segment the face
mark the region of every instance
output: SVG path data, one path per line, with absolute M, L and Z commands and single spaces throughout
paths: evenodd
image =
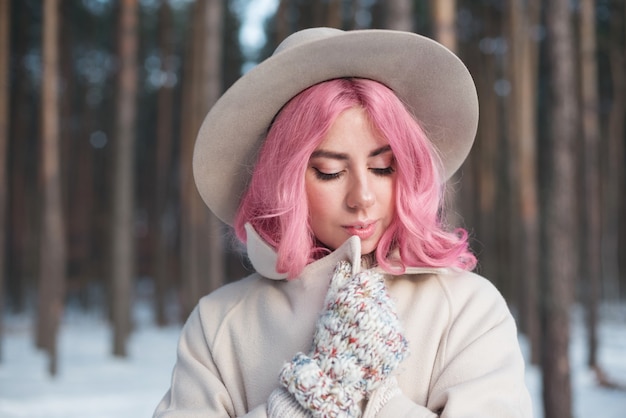
M 370 126 L 365 111 L 359 108 L 352 108 L 339 115 L 321 144 L 312 154 L 309 161 L 305 178 L 311 228 L 317 239 L 331 250 L 336 249 L 351 236 L 358 236 L 361 240 L 363 256 L 374 251 L 382 235 L 391 222 L 395 211 L 394 194 L 396 177 L 395 170 L 395 159 L 387 141 L 379 136 Z

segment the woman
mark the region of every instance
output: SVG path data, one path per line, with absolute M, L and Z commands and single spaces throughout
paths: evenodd
M 467 234 L 461 230 L 446 232 L 441 220 L 443 184 L 461 165 L 472 144 L 477 127 L 478 107 L 474 84 L 464 65 L 449 51 L 433 41 L 411 33 L 374 30 L 346 32 L 322 27 L 298 32 L 286 39 L 272 56 L 236 82 L 210 111 L 199 134 L 194 155 L 194 174 L 201 196 L 217 216 L 233 226 L 257 272 L 202 298 L 182 331 L 171 387 L 157 408 L 156 417 L 402 417 L 531 417 L 530 399 L 524 384 L 524 364 L 517 342 L 515 323 L 500 293 L 486 280 L 470 272 L 477 262 L 467 247 Z

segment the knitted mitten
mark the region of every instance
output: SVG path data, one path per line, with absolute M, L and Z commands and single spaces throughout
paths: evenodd
M 387 293 L 382 275 L 371 270 L 367 270 L 353 276 L 350 263 L 340 262 L 336 268 L 325 301 L 325 307 L 318 321 L 311 352 L 307 355 L 299 353 L 282 368 L 280 379 L 282 384 L 304 408 L 311 411 L 314 417 L 357 417 L 361 415 L 360 401 L 374 391 L 389 375 L 407 355 L 408 344 L 402 333 L 393 303 Z

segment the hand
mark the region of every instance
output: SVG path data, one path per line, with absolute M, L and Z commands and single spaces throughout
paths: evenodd
M 373 393 L 408 354 L 408 344 L 402 333 L 393 303 L 387 293 L 382 275 L 369 269 L 353 276 L 350 263 L 340 262 L 336 268 L 325 301 L 325 307 L 318 321 L 313 343 L 313 349 L 309 355 L 298 353 L 291 362 L 286 364 L 281 373 L 281 383 L 293 394 L 300 404 L 312 412 L 314 416 L 340 416 L 357 417 L 361 414 L 359 401 Z

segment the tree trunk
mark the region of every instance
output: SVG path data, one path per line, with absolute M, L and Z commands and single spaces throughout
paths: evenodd
M 325 23 L 326 26 L 341 29 L 343 25 L 342 0 L 329 0 L 327 7 Z
M 481 112 L 490 116 L 487 118 L 482 118 L 478 126 L 477 139 L 469 158 L 474 160 L 475 197 L 469 200 L 474 203 L 474 211 L 475 216 L 472 221 L 477 235 L 483 249 L 472 248 L 476 253 L 481 252 L 480 265 L 481 273 L 498 285 L 501 277 L 509 274 L 498 270 L 503 246 L 497 243 L 498 219 L 499 211 L 497 206 L 499 193 L 498 180 L 499 154 L 501 134 L 500 130 L 502 115 L 502 108 L 497 97 L 492 88 L 498 78 L 497 60 L 494 54 L 487 54 L 480 50 L 477 43 L 474 43 L 475 52 L 471 55 L 478 94 L 480 98 Z M 479 12 L 485 23 L 485 29 L 484 38 L 493 36 L 495 19 L 491 9 L 485 7 Z
M 37 176 L 31 175 L 40 169 L 41 160 L 32 157 L 34 149 L 38 152 L 41 120 L 31 116 L 40 112 L 40 107 L 33 102 L 27 71 L 16 71 L 14 75 L 15 79 L 11 86 L 11 117 L 10 136 L 21 140 L 8 143 L 9 163 L 9 226 L 9 237 L 7 262 L 8 266 L 8 277 L 7 290 L 13 311 L 22 312 L 27 308 L 27 296 L 31 286 L 36 284 L 36 279 L 39 269 L 39 241 L 41 213 L 41 197 L 38 192 Z M 29 23 L 31 18 L 25 10 L 25 2 L 11 2 L 13 7 L 12 16 L 18 15 L 12 25 L 15 29 L 15 39 L 12 46 L 14 56 L 24 58 L 29 52 Z
M 456 13 L 457 4 L 455 0 L 430 0 L 430 5 L 433 27 L 434 39 L 455 53 L 457 52 Z M 467 184 L 469 188 L 473 182 L 470 165 L 472 160 L 468 159 L 457 173 L 456 173 L 449 179 L 445 194 L 446 214 L 446 222 L 453 227 L 460 226 L 463 220 L 461 213 L 469 214 L 470 210 L 469 203 L 472 199 L 460 199 L 459 193 L 461 192 L 462 183 Z M 465 207 L 461 208 L 461 202 L 465 203 Z
M 602 250 L 603 292 L 606 298 L 613 302 L 618 300 L 620 293 L 620 275 L 623 271 L 620 265 L 620 235 L 624 240 L 624 234 L 620 234 L 620 223 L 624 220 L 623 207 L 620 209 L 625 189 L 623 164 L 624 158 L 624 145 L 626 106 L 626 51 L 624 47 L 626 41 L 623 37 L 624 25 L 626 21 L 626 6 L 621 2 L 617 10 L 612 10 L 610 24 L 610 46 L 609 55 L 612 90 L 612 100 L 609 118 L 606 146 L 603 160 L 607 162 L 603 166 L 603 217 Z
M 621 292 L 616 292 L 616 294 L 626 297 L 626 215 L 626 201 L 626 193 L 623 193 L 626 181 L 624 174 L 623 164 L 619 163 L 619 167 L 621 170 L 621 184 L 618 184 L 618 192 L 621 197 L 620 206 L 620 215 L 618 226 L 620 241 L 617 246 L 621 247 L 621 252 L 618 258 L 621 262 L 619 267 L 618 284 L 621 284 Z M 626 155 L 625 151 L 626 145 L 623 134 L 620 141 L 616 145 L 616 152 L 623 157 Z M 622 12 L 622 22 L 626 22 L 626 7 L 623 7 Z M 625 42 L 621 45 L 626 45 L 626 32 L 622 32 L 622 41 Z M 626 73 L 625 68 L 624 61 L 622 61 L 622 74 Z M 626 94 L 624 90 L 624 86 L 622 86 L 622 95 Z M 626 54 L 626 46 L 622 46 L 623 49 Z M 622 123 L 624 119 L 624 113 L 622 113 Z
M 84 39 L 91 39 L 93 35 L 91 31 L 98 27 L 95 19 L 91 15 L 83 24 L 87 31 L 79 31 L 74 24 L 66 24 L 61 27 L 61 49 L 60 53 L 62 88 L 60 113 L 62 146 L 61 150 L 64 160 L 70 162 L 63 165 L 62 175 L 63 199 L 66 215 L 67 259 L 67 291 L 69 297 L 77 297 L 84 308 L 88 304 L 87 288 L 94 275 L 93 267 L 94 261 L 100 258 L 94 254 L 94 214 L 97 208 L 95 200 L 97 191 L 94 185 L 94 149 L 87 139 L 96 130 L 95 117 L 102 112 L 91 105 L 85 105 L 85 97 L 87 90 L 79 77 L 75 77 L 74 47 L 77 38 Z M 85 18 L 77 15 L 77 8 L 74 2 L 61 2 L 60 14 L 70 22 Z
M 207 5 L 206 13 L 204 17 L 204 37 L 206 41 L 202 56 L 202 70 L 198 84 L 201 88 L 202 93 L 200 97 L 202 101 L 197 108 L 199 113 L 197 131 L 206 114 L 217 100 L 222 92 L 222 67 L 223 23 L 223 2 L 219 0 L 210 0 Z M 206 294 L 222 285 L 225 281 L 224 274 L 224 252 L 222 226 L 221 222 L 206 206 L 195 189 L 194 199 L 199 215 L 204 218 L 203 224 L 207 226 L 205 236 L 199 236 L 199 240 L 208 240 L 208 246 L 201 245 L 197 247 L 199 261 L 204 258 L 205 248 L 209 249 L 208 260 L 208 269 L 200 269 L 198 272 L 202 293 Z
M 57 372 L 57 335 L 63 311 L 65 279 L 65 243 L 61 185 L 61 169 L 59 125 L 59 26 L 59 4 L 57 0 L 51 0 L 44 3 L 43 57 L 42 108 L 42 150 L 41 154 L 43 198 L 43 206 L 42 231 L 40 253 L 41 258 L 40 267 L 38 326 L 37 345 L 47 352 L 49 360 L 49 373 L 54 376 Z
M 7 155 L 9 128 L 9 79 L 8 74 L 10 53 L 9 55 L 10 0 L 0 0 L 0 365 L 3 361 L 4 311 L 5 266 L 6 240 L 8 228 L 7 216 L 8 180 L 8 162 Z
M 457 1 L 455 0 L 430 0 L 431 13 L 432 13 L 434 25 L 434 38 L 452 51 L 457 51 L 456 15 Z
M 289 13 L 290 9 L 290 0 L 280 0 L 277 9 L 275 17 L 276 25 L 276 40 L 277 44 L 286 38 L 291 32 L 290 17 Z
M 156 166 L 155 197 L 156 195 L 155 220 L 156 237 L 154 241 L 155 267 L 154 271 L 155 287 L 155 316 L 157 324 L 161 326 L 166 325 L 166 295 L 171 269 L 170 255 L 172 238 L 171 227 L 167 217 L 168 213 L 167 208 L 171 170 L 171 161 L 173 129 L 174 86 L 166 83 L 160 87 L 157 98 Z M 173 40 L 172 11 L 168 2 L 164 2 L 161 6 L 159 17 L 159 44 L 160 54 L 163 71 L 167 74 L 173 74 L 174 71 L 172 57 L 174 50 Z
M 531 346 L 531 363 L 538 364 L 540 360 L 538 302 L 539 270 L 539 215 L 536 144 L 537 140 L 536 96 L 538 69 L 538 47 L 532 32 L 538 23 L 539 15 L 539 5 L 537 0 L 528 1 L 514 0 L 509 5 L 510 52 L 511 60 L 510 64 L 512 85 L 510 115 L 510 135 L 512 178 L 517 178 L 517 183 L 513 189 L 518 194 L 510 196 L 517 206 L 517 217 L 509 223 L 515 229 L 514 236 L 520 237 L 516 250 L 512 251 L 512 257 L 518 258 L 519 274 L 515 275 L 516 286 L 519 290 L 518 306 L 521 313 L 520 318 L 521 328 L 528 338 Z
M 128 354 L 126 345 L 131 329 L 131 297 L 134 268 L 134 231 L 133 214 L 134 206 L 133 192 L 134 176 L 133 171 L 136 113 L 137 81 L 137 52 L 138 42 L 137 29 L 138 9 L 137 0 L 123 0 L 120 4 L 119 59 L 118 88 L 117 92 L 116 137 L 114 167 L 112 262 L 112 310 L 114 337 L 113 346 L 113 355 L 124 357 Z
M 392 0 L 387 2 L 387 9 L 385 14 L 386 18 L 386 28 L 394 30 L 400 30 L 409 32 L 413 31 L 413 5 L 411 0 Z
M 582 165 L 584 177 L 582 207 L 583 214 L 582 245 L 581 273 L 584 286 L 585 303 L 587 310 L 588 365 L 593 368 L 597 367 L 597 356 L 598 334 L 597 326 L 601 276 L 601 227 L 600 206 L 601 198 L 599 147 L 598 87 L 596 47 L 595 0 L 581 0 L 580 19 L 580 56 L 581 92 L 582 96 L 581 113 L 583 140 L 583 160 Z
M 180 262 L 180 284 L 181 320 L 187 318 L 194 306 L 193 300 L 197 297 L 198 292 L 193 281 L 192 266 L 196 264 L 191 238 L 192 230 L 190 219 L 191 210 L 190 197 L 193 192 L 192 161 L 193 145 L 196 132 L 194 105 L 197 89 L 194 83 L 198 58 L 197 43 L 199 28 L 198 20 L 203 2 L 197 2 L 192 5 L 192 24 L 188 32 L 184 68 L 182 92 L 181 117 L 181 131 L 180 160 L 178 165 L 180 169 L 180 252 L 179 256 Z
M 183 141 L 181 151 L 181 193 L 181 210 L 182 214 L 181 235 L 181 256 L 183 280 L 183 315 L 187 317 L 201 296 L 224 282 L 224 274 L 221 225 L 202 201 L 195 187 L 192 172 L 192 156 L 195 137 L 206 114 L 221 92 L 222 3 L 218 0 L 195 3 L 194 18 L 194 26 L 190 40 L 194 53 L 188 69 L 188 83 L 183 106 L 188 106 L 189 111 L 183 114 Z
M 575 161 L 574 144 L 576 140 L 577 112 L 574 48 L 569 0 L 554 0 L 548 3 L 546 12 L 550 71 L 549 79 L 551 87 L 550 132 L 551 157 L 549 163 L 545 225 L 546 241 L 546 271 L 544 301 L 542 310 L 544 325 L 542 355 L 544 415 L 551 418 L 572 418 L 571 378 L 568 353 L 570 340 L 569 317 L 573 296 L 573 284 L 577 276 L 577 265 L 571 260 L 577 256 L 575 210 Z

